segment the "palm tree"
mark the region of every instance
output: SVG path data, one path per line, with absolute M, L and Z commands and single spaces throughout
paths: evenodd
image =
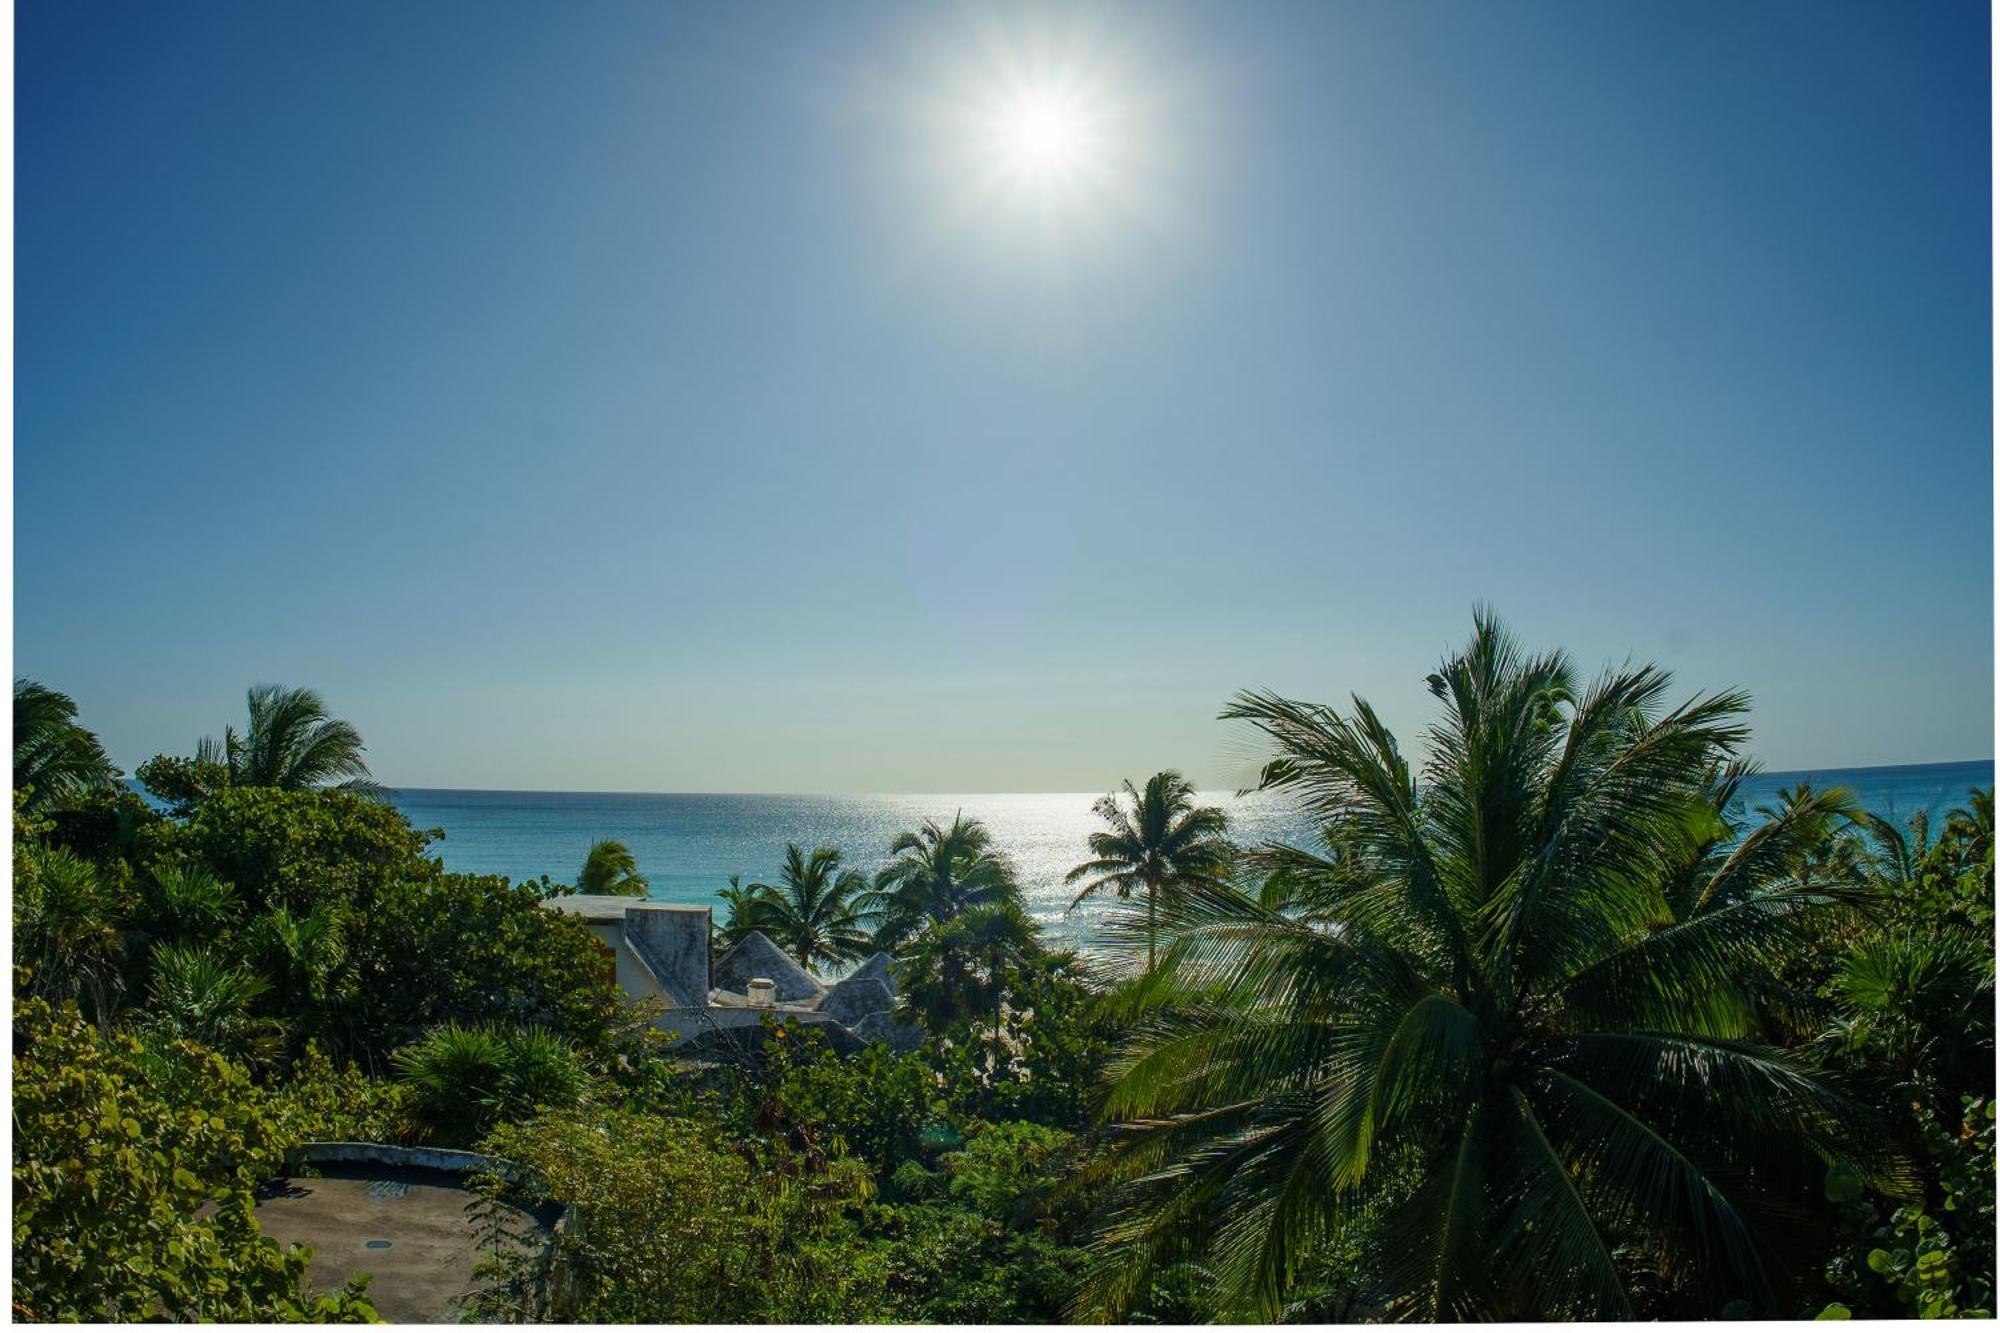
M 1087 880 L 1068 908 L 1072 912 L 1087 898 L 1103 888 L 1113 888 L 1120 899 L 1129 898 L 1135 889 L 1144 889 L 1147 906 L 1148 967 L 1153 964 L 1157 898 L 1190 886 L 1219 887 L 1227 881 L 1233 850 L 1225 838 L 1228 817 L 1219 808 L 1195 805 L 1196 790 L 1180 773 L 1167 769 L 1150 777 L 1142 794 L 1127 780 L 1122 784 L 1130 809 L 1114 794 L 1104 795 L 1092 809 L 1110 827 L 1089 835 L 1092 858 L 1067 872 L 1065 883 Z
M 294 1043 L 316 1040 L 332 1055 L 351 1046 L 349 1026 L 358 985 L 350 961 L 348 916 L 339 904 L 324 901 L 302 916 L 281 904 L 255 920 L 245 933 L 245 954 L 271 984 L 273 1009 L 292 1016 Z
M 350 722 L 333 718 L 319 695 L 310 689 L 263 684 L 252 686 L 247 693 L 248 730 L 241 736 L 228 727 L 221 742 L 206 737 L 198 744 L 192 767 L 217 772 L 225 785 L 275 788 L 291 791 L 333 789 L 376 798 L 384 793 L 362 756 L 364 748 L 360 734 Z
M 727 910 L 721 924 L 712 927 L 713 947 L 718 955 L 735 947 L 753 931 L 758 929 L 763 900 L 753 886 L 743 886 L 740 875 L 731 875 L 727 886 L 718 893 Z
M 819 962 L 838 963 L 862 956 L 871 947 L 856 900 L 867 891 L 867 880 L 859 871 L 841 869 L 841 852 L 832 848 L 818 848 L 808 855 L 796 844 L 789 844 L 778 887 L 754 882 L 749 891 L 757 896 L 756 919 L 761 930 L 809 971 Z
M 102 1027 L 108 1022 L 122 986 L 121 959 L 124 943 L 113 912 L 113 901 L 93 865 L 64 848 L 24 850 L 19 858 L 14 893 L 15 961 L 29 970 L 28 992 L 56 1002 L 74 1000 L 86 1016 Z
M 569 1041 L 543 1029 L 488 1026 L 465 1027 L 452 1023 L 429 1029 L 420 1039 L 395 1052 L 390 1058 L 399 1078 L 411 1087 L 414 1117 L 427 1131 L 428 1140 L 447 1146 L 470 1146 L 502 1119 L 525 1119 L 542 1109 L 565 1109 L 575 1106 L 587 1093 L 589 1077 Z
M 645 897 L 649 887 L 647 879 L 638 873 L 635 858 L 627 846 L 619 840 L 601 839 L 592 843 L 578 875 L 577 891 L 582 894 Z
M 1012 864 L 993 848 L 990 832 L 979 820 L 965 818 L 961 811 L 948 829 L 929 819 L 917 831 L 900 834 L 891 846 L 892 861 L 876 875 L 875 889 L 863 903 L 864 912 L 876 920 L 875 947 L 892 953 L 930 924 L 950 920 L 969 908 L 994 903 L 1019 903 L 1020 891 Z
M 175 863 L 155 869 L 152 888 L 143 901 L 143 924 L 146 935 L 157 942 L 187 945 L 211 941 L 226 932 L 241 909 L 240 897 L 234 886 L 223 881 L 202 865 Z
M 1828 1162 L 1847 1163 L 1887 1192 L 1908 1187 L 1906 1167 L 1878 1144 L 1873 1114 L 1831 1088 L 1809 1054 L 1764 1042 L 1745 983 L 1797 945 L 1818 914 L 1861 892 L 1855 885 L 1777 884 L 1677 917 L 1666 892 L 1713 778 L 1745 738 L 1743 694 L 1722 692 L 1668 707 L 1669 675 L 1651 666 L 1614 670 L 1585 687 L 1562 654 L 1530 657 L 1483 611 L 1469 646 L 1428 679 L 1443 715 L 1426 736 L 1428 757 L 1416 772 L 1374 710 L 1357 697 L 1349 714 L 1264 693 L 1243 693 L 1226 710 L 1276 743 L 1261 786 L 1291 793 L 1334 849 L 1267 848 L 1265 894 L 1202 887 L 1163 904 L 1161 956 L 1132 989 L 1140 1027 L 1115 1066 L 1105 1112 L 1123 1124 L 1097 1169 L 1122 1187 L 1079 1311 L 1114 1316 L 1130 1306 L 1155 1265 L 1204 1258 L 1235 1316 L 1276 1317 L 1302 1258 L 1358 1209 L 1380 1208 L 1386 1254 L 1378 1296 L 1387 1313 L 1421 1319 L 1628 1315 L 1635 1266 L 1712 1308 L 1736 1297 L 1779 1309 L 1779 1276 L 1804 1229 L 1776 1220 L 1817 1191 Z
M 65 804 L 87 790 L 115 782 L 119 775 L 96 735 L 75 723 L 77 708 L 72 698 L 26 678 L 17 678 L 14 690 L 14 787 L 33 791 L 25 808 L 34 814 Z
M 269 984 L 242 965 L 225 962 L 205 946 L 166 946 L 155 951 L 147 1017 L 148 1024 L 174 1038 L 193 1041 L 220 1053 L 241 1059 L 267 1060 L 275 1056 L 281 1044 L 282 1026 L 275 1020 L 257 1016 L 253 1011 Z
M 901 965 L 903 998 L 909 1011 L 936 1028 L 990 1014 L 999 1025 L 999 1008 L 1008 990 L 1010 975 L 1039 954 L 1039 930 L 1034 922 L 1016 901 L 1000 901 L 972 907 L 947 920 L 934 923 L 915 938 Z

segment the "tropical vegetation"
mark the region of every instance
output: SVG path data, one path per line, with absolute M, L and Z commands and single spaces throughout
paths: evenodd
M 583 894 L 644 897 L 650 887 L 647 879 L 639 873 L 635 857 L 625 843 L 612 839 L 601 839 L 592 842 L 577 878 L 576 891 Z
M 795 843 L 788 844 L 778 886 L 755 882 L 748 887 L 747 927 L 761 931 L 807 970 L 850 961 L 871 952 L 871 940 L 859 901 L 868 891 L 867 878 L 859 871 L 843 868 L 841 851 L 836 848 L 818 848 L 808 853 Z
M 304 691 L 255 689 L 243 736 L 138 766 L 144 794 L 127 786 L 64 695 L 16 682 L 13 1308 L 18 1319 L 365 1320 L 366 1287 L 313 1288 L 306 1254 L 261 1236 L 253 1193 L 301 1141 L 347 1138 L 487 1150 L 522 1168 L 482 1182 L 488 1242 L 472 1316 L 586 1322 L 977 1322 L 1983 1316 L 1994 1310 L 1993 793 L 1935 819 L 1885 820 L 1837 788 L 1798 784 L 1753 807 L 1742 694 L 1677 692 L 1664 670 L 1629 665 L 1586 679 L 1563 654 L 1529 652 L 1487 615 L 1428 680 L 1436 715 L 1411 756 L 1365 700 L 1337 709 L 1264 692 L 1239 695 L 1224 714 L 1269 750 L 1258 786 L 1300 812 L 1309 843 L 1239 847 L 1182 776 L 1166 771 L 1107 795 L 1071 882 L 1077 902 L 1103 904 L 1082 952 L 1044 939 L 1017 869 L 984 824 L 960 811 L 857 854 L 796 842 L 776 877 L 719 892 L 717 949 L 759 932 L 827 979 L 879 949 L 892 954 L 900 1037 L 844 1052 L 777 1009 L 745 1058 L 685 1061 L 610 979 L 586 926 L 546 902 L 571 891 L 644 892 L 628 848 L 599 842 L 571 886 L 445 872 L 430 839 L 368 787 L 359 734 Z M 508 1244 L 524 1204 L 568 1209 L 552 1242 Z
M 1153 964 L 1158 902 L 1161 896 L 1221 888 L 1226 884 L 1234 851 L 1226 838 L 1227 816 L 1217 807 L 1197 805 L 1194 787 L 1180 773 L 1166 769 L 1148 780 L 1142 793 L 1128 779 L 1124 784 L 1125 802 L 1113 793 L 1100 798 L 1092 809 L 1109 827 L 1089 836 L 1091 859 L 1074 867 L 1065 878 L 1068 884 L 1084 883 L 1071 904 L 1071 911 L 1103 889 L 1112 889 L 1121 900 L 1142 889 L 1146 900 L 1148 965 Z

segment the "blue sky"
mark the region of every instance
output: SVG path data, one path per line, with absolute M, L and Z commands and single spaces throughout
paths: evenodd
M 1212 786 L 1246 778 L 1246 740 L 1212 718 L 1237 688 L 1372 698 L 1411 740 L 1427 714 L 1421 678 L 1490 601 L 1533 643 L 1566 645 L 1585 663 L 1658 659 L 1687 686 L 1751 689 L 1758 754 L 1773 768 L 1933 761 L 1993 753 L 1988 11 L 1976 3 L 1166 3 L 1056 7 L 862 3 L 174 4 L 23 0 L 18 12 L 15 668 L 71 692 L 126 767 L 235 720 L 252 680 L 314 685 L 364 730 L 379 775 L 401 785 L 744 791 L 1092 790 L 1172 764 Z M 1009 78 L 1084 88 L 1109 132 L 1077 178 L 996 186 L 991 142 L 966 124 Z

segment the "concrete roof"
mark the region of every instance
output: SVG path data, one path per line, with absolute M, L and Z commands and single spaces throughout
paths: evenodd
M 774 983 L 776 1000 L 795 1001 L 816 999 L 825 992 L 825 987 L 802 968 L 760 931 L 752 931 L 714 967 L 712 976 L 714 988 L 746 994 L 750 980 L 767 979 Z
M 627 907 L 643 904 L 646 900 L 636 897 L 609 895 L 591 895 L 577 894 L 545 900 L 544 905 L 553 910 L 581 917 L 587 920 L 605 922 L 618 922 L 623 920 Z
M 893 973 L 894 960 L 886 953 L 878 951 L 842 980 L 842 984 L 867 978 L 880 981 L 893 998 L 898 993 Z
M 299 1242 L 312 1248 L 314 1257 L 307 1275 L 313 1288 L 334 1290 L 356 1271 L 371 1274 L 369 1294 L 380 1314 L 390 1322 L 455 1323 L 460 1299 L 478 1287 L 471 1273 L 478 1258 L 479 1229 L 468 1209 L 475 1197 L 441 1173 L 411 1172 L 388 1167 L 355 1167 L 330 1176 L 280 1178 L 260 1189 L 255 1213 L 265 1235 L 281 1246 Z

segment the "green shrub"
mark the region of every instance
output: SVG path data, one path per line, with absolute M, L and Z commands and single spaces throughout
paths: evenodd
M 253 1213 L 252 1189 L 275 1170 L 289 1141 L 285 1128 L 239 1065 L 189 1046 L 149 1049 L 128 1035 L 99 1036 L 73 1008 L 17 1000 L 14 1012 L 13 1274 L 16 1317 L 31 1320 L 367 1321 L 374 1310 L 355 1286 L 327 1295 L 308 1295 L 303 1283 L 310 1252 L 295 1246 L 283 1252 L 263 1239 Z

